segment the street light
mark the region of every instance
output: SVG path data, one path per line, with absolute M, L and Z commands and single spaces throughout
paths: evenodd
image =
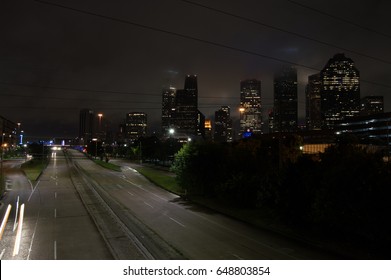
M 98 114 L 99 122 L 99 128 L 98 126 L 99 132 L 98 131 L 99 135 L 103 132 L 102 131 L 101 126 L 103 114 L 101 113 Z
M 91 140 L 95 142 L 95 160 L 97 157 L 97 145 L 98 139 L 96 138 L 94 138 Z

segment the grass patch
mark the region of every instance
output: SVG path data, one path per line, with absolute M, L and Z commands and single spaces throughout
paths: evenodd
M 114 171 L 121 172 L 121 167 L 117 165 L 113 164 L 112 163 L 99 160 L 94 160 L 95 163 L 103 167 Z
M 47 167 L 48 161 L 36 160 L 32 159 L 32 160 L 26 162 L 21 165 L 21 168 L 25 173 L 27 177 L 30 181 L 36 181 L 44 169 Z
M 167 190 L 176 194 L 181 194 L 182 190 L 178 185 L 175 179 L 175 175 L 168 175 L 168 173 L 164 171 L 158 170 L 152 168 L 146 167 L 137 167 L 136 169 L 137 171 L 148 179 L 155 184 Z

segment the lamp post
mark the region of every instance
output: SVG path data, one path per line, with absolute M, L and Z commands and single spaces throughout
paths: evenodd
M 96 138 L 94 138 L 91 140 L 95 142 L 95 160 L 97 157 L 97 145 L 98 139 Z
M 99 135 L 101 135 L 102 131 L 101 127 L 102 123 L 102 119 L 103 115 L 104 114 L 100 113 L 98 114 L 99 122 L 98 131 L 99 129 L 98 134 Z

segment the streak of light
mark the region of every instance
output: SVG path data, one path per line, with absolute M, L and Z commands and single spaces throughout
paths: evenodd
M 5 249 L 3 249 L 0 255 L 0 260 L 2 260 L 2 258 L 5 252 Z
M 20 246 L 20 242 L 22 233 L 23 222 L 24 214 L 24 209 L 25 205 L 23 204 L 22 203 L 19 216 L 19 221 L 17 233 L 16 238 L 13 254 L 13 256 L 18 255 Z
M 4 233 L 6 222 L 7 224 L 8 219 L 12 206 L 9 204 L 7 208 L 6 212 L 2 221 L 0 229 L 0 240 L 2 239 L 3 231 Z
M 18 216 L 19 204 L 19 195 L 17 198 L 16 207 L 15 218 L 14 223 L 13 230 L 14 232 L 18 224 L 17 221 Z

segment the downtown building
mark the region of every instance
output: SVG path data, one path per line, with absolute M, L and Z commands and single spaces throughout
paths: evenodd
M 263 134 L 262 127 L 263 124 L 262 119 L 262 114 L 261 91 L 261 81 L 254 79 L 247 80 L 241 81 L 240 86 L 240 134 L 242 138 L 249 133 L 252 134 Z
M 232 127 L 232 120 L 230 116 L 230 107 L 228 106 L 221 106 L 220 110 L 215 111 L 215 118 L 214 137 L 214 141 L 217 142 L 232 142 L 233 140 Z
M 305 90 L 306 96 L 306 130 L 320 130 L 322 127 L 321 101 L 321 92 L 322 84 L 319 72 L 318 74 L 310 75 L 308 78 L 308 83 Z
M 168 136 L 171 128 L 175 128 L 174 127 L 175 101 L 176 101 L 176 88 L 170 86 L 166 88 L 163 88 L 162 95 L 162 132 L 163 136 Z
M 147 114 L 142 112 L 131 112 L 126 115 L 125 128 L 125 137 L 127 142 L 131 142 L 132 143 L 136 140 L 141 137 L 145 137 L 147 133 Z
M 352 59 L 348 58 L 343 54 L 339 53 L 329 60 L 326 65 L 320 73 L 320 77 L 322 85 L 321 90 L 321 103 L 322 125 L 322 129 L 335 129 L 335 124 L 346 119 L 358 116 L 360 112 L 360 75 Z
M 92 141 L 94 130 L 94 111 L 90 109 L 83 109 L 80 111 L 79 118 L 79 139 L 80 145 L 86 145 L 91 141 Z
M 271 132 L 296 132 L 298 128 L 298 100 L 297 77 L 297 70 L 293 67 L 284 67 L 281 71 L 275 74 L 274 79 L 274 94 L 273 123 L 268 125 L 271 129 Z

